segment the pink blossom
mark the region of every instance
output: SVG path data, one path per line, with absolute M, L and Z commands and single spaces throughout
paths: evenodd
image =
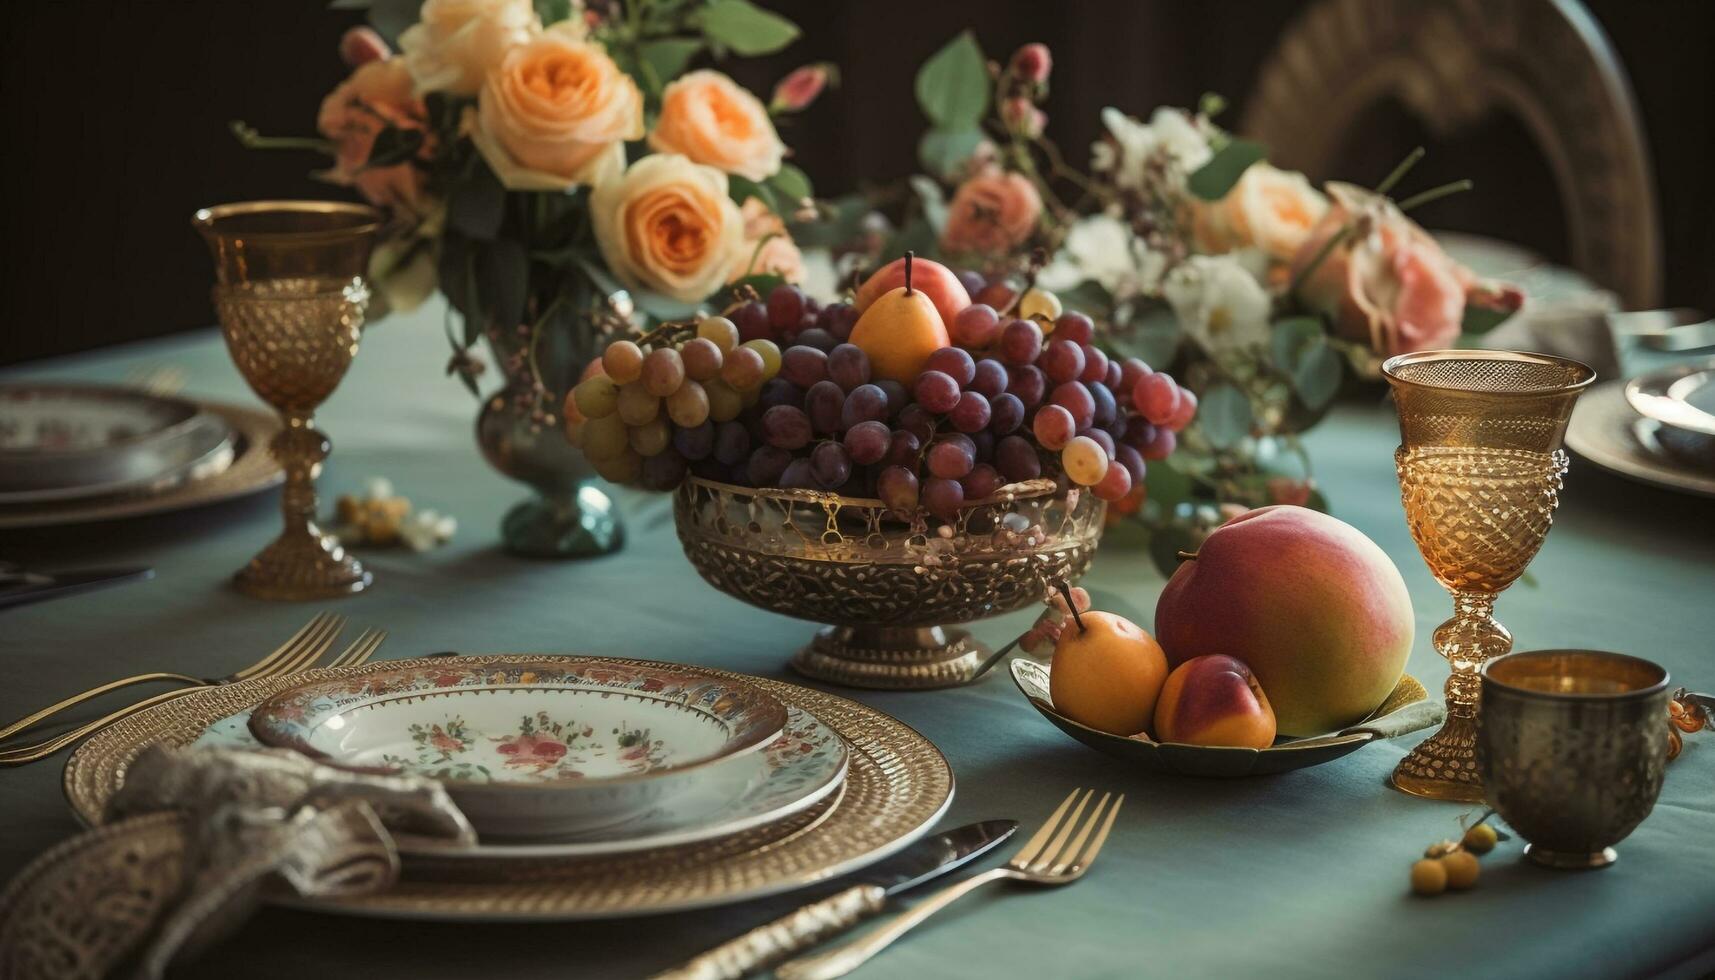
M 339 53 L 342 60 L 346 65 L 355 68 L 374 61 L 383 61 L 390 57 L 392 53 L 385 40 L 372 28 L 365 26 L 357 26 L 346 31 L 339 41 Z
M 829 84 L 837 78 L 836 68 L 830 63 L 823 62 L 803 66 L 794 70 L 778 83 L 773 92 L 769 108 L 773 113 L 802 111 L 814 102 Z
M 1014 75 L 1027 82 L 1040 83 L 1048 79 L 1052 66 L 1052 60 L 1050 52 L 1046 45 L 1038 42 L 1023 45 L 1014 52 L 1011 61 L 1011 69 Z

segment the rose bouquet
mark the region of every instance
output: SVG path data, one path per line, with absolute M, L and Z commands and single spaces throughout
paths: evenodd
M 915 91 L 930 126 L 918 148 L 926 174 L 910 178 L 904 206 L 893 222 L 878 218 L 872 197 L 824 202 L 815 221 L 794 229 L 800 242 L 830 245 L 844 268 L 864 268 L 901 246 L 936 255 L 959 267 L 977 299 L 1005 310 L 1030 286 L 1051 290 L 1101 323 L 1097 340 L 1112 358 L 1134 357 L 1172 372 L 1197 407 L 1171 458 L 1151 463 L 1146 482 L 1109 514 L 1128 514 L 1149 530 L 1151 552 L 1163 567 L 1234 510 L 1279 502 L 1326 507 L 1297 435 L 1320 418 L 1350 371 L 1373 376 L 1381 358 L 1404 351 L 1458 344 L 1462 332 L 1491 328 L 1520 304 L 1516 289 L 1477 280 L 1406 215 L 1417 206 L 1469 186 L 1468 181 L 1426 191 L 1396 203 L 1388 195 L 1422 153 L 1413 154 L 1373 190 L 1336 182 L 1318 190 L 1304 176 L 1268 165 L 1265 148 L 1216 126 L 1221 100 L 1207 96 L 1197 111 L 1161 107 L 1146 122 L 1109 107 L 1087 172 L 1072 168 L 1044 133 L 1051 55 L 1040 43 L 1023 46 L 1004 64 L 991 63 L 968 32 L 953 40 L 920 68 Z
M 557 430 L 562 399 L 605 337 L 639 322 L 683 316 L 753 273 L 795 280 L 803 269 L 782 221 L 812 194 L 807 176 L 789 162 L 775 119 L 806 108 L 833 74 L 827 66 L 809 66 L 786 77 L 767 104 L 717 70 L 691 67 L 700 60 L 780 50 L 799 33 L 792 23 L 745 0 L 365 0 L 336 0 L 337 7 L 367 7 L 371 26 L 347 32 L 340 49 L 353 74 L 324 99 L 317 120 L 321 140 L 273 140 L 235 123 L 239 138 L 256 147 L 317 147 L 334 158 L 321 177 L 352 188 L 391 215 L 387 233 L 374 255 L 370 277 L 382 309 L 411 309 L 437 289 L 448 299 L 451 366 L 475 393 L 483 359 L 472 349 L 485 340 L 504 375 L 505 389 L 492 404 L 523 420 L 526 433 Z

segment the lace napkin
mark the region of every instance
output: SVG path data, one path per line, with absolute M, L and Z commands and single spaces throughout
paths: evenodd
M 253 912 L 266 890 L 283 888 L 305 897 L 362 894 L 386 889 L 397 879 L 400 863 L 392 831 L 474 844 L 475 832 L 439 784 L 424 778 L 356 774 L 318 764 L 287 750 L 170 749 L 153 745 L 130 765 L 124 786 L 110 800 L 103 824 L 48 851 L 20 872 L 0 895 L 0 976 L 21 980 L 123 976 L 160 978 L 176 955 L 191 954 L 229 932 Z

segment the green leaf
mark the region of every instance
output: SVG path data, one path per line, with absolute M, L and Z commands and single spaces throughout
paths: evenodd
M 1188 177 L 1187 187 L 1194 195 L 1204 200 L 1215 201 L 1225 197 L 1250 166 L 1266 157 L 1268 149 L 1260 143 L 1238 139 L 1232 139 L 1214 153 L 1210 160 Z
M 450 232 L 443 236 L 437 270 L 439 288 L 451 307 L 464 318 L 466 346 L 474 342 L 480 329 L 472 271 L 472 256 L 469 241 L 461 234 Z
M 418 154 L 424 144 L 425 132 L 418 129 L 402 129 L 387 125 L 378 132 L 372 145 L 370 155 L 364 165 L 364 169 L 376 169 L 394 166 L 409 160 Z
M 1342 369 L 1342 358 L 1329 342 L 1320 318 L 1301 316 L 1278 321 L 1274 326 L 1271 338 L 1271 354 L 1275 367 L 1287 377 L 1300 401 L 1308 408 L 1317 409 L 1327 404 L 1338 391 Z
M 766 298 L 773 289 L 787 281 L 780 275 L 769 273 L 759 273 L 745 276 L 729 284 L 726 289 L 736 296 L 742 288 L 747 286 L 755 290 L 759 296 Z
M 620 291 L 627 291 L 625 286 L 612 276 L 610 272 L 596 260 L 586 256 L 581 256 L 574 260 L 578 266 L 585 274 L 604 298 Z
M 514 239 L 499 239 L 483 245 L 478 252 L 476 266 L 478 299 L 486 322 L 502 329 L 512 329 L 522 324 L 528 287 L 528 261 L 523 244 Z
M 649 66 L 657 79 L 663 86 L 683 73 L 691 60 L 702 50 L 704 42 L 696 38 L 669 37 L 645 42 L 639 45 L 638 49 L 643 62 Z
M 1171 578 L 1183 561 L 1179 556 L 1180 551 L 1190 552 L 1195 550 L 1196 544 L 1191 528 L 1183 523 L 1175 521 L 1151 528 L 1149 551 L 1153 563 L 1164 578 Z
M 1223 382 L 1217 384 L 1206 391 L 1200 402 L 1197 414 L 1197 425 L 1216 449 L 1230 448 L 1238 444 L 1249 432 L 1254 422 L 1249 398 L 1235 386 Z
M 504 216 L 506 191 L 485 161 L 478 159 L 470 177 L 452 187 L 447 206 L 447 221 L 449 226 L 474 239 L 486 241 L 494 239 L 498 235 Z
M 937 235 L 941 234 L 945 227 L 948 209 L 943 190 L 937 182 L 925 175 L 914 175 L 909 178 L 909 185 L 918 198 L 925 218 Z
M 562 21 L 566 20 L 572 16 L 573 6 L 571 0 L 533 0 L 534 8 L 542 25 L 551 26 Z
M 688 303 L 647 290 L 638 289 L 629 291 L 633 301 L 638 309 L 659 320 L 683 320 L 698 313 L 699 305 Z
M 807 221 L 790 223 L 789 229 L 795 242 L 802 247 L 834 248 L 849 244 L 861 233 L 864 220 L 871 210 L 870 200 L 862 194 L 853 194 L 830 201 L 821 202 L 821 206 L 828 212 L 827 216 Z
M 729 195 L 735 203 L 742 205 L 745 200 L 753 197 L 758 199 L 772 211 L 779 215 L 781 210 L 773 188 L 765 183 L 760 183 L 735 175 L 728 175 Z
M 418 21 L 421 4 L 418 0 L 373 0 L 368 6 L 367 18 L 370 24 L 392 47 L 397 48 L 398 37 L 408 28 Z
M 367 10 L 371 6 L 372 0 L 332 0 L 328 5 L 328 10 Z
M 783 163 L 780 169 L 768 182 L 769 186 L 787 200 L 795 202 L 807 198 L 813 197 L 813 189 L 809 177 L 801 168 L 789 163 Z
M 945 176 L 951 174 L 970 158 L 984 138 L 982 131 L 974 125 L 955 129 L 931 128 L 923 133 L 918 146 L 918 158 L 924 169 L 938 176 Z
M 710 40 L 725 46 L 740 55 L 749 56 L 768 54 L 783 48 L 794 40 L 800 32 L 797 26 L 783 17 L 760 8 L 748 0 L 716 0 L 702 14 L 701 27 Z
M 1338 391 L 1342 373 L 1342 358 L 1323 338 L 1311 346 L 1292 375 L 1293 388 L 1307 408 L 1318 409 L 1327 404 Z
M 990 83 L 984 55 L 973 34 L 967 30 L 951 41 L 924 63 L 916 75 L 915 86 L 917 100 L 924 113 L 936 127 L 951 130 L 975 129 L 987 110 L 990 92 Z
M 1164 518 L 1170 518 L 1179 504 L 1192 498 L 1193 483 L 1192 478 L 1176 466 L 1170 459 L 1149 462 L 1146 467 L 1145 481 L 1148 501 L 1158 507 Z
M 1106 338 L 1113 348 L 1124 357 L 1138 357 L 1149 365 L 1165 367 L 1173 362 L 1182 341 L 1183 329 L 1177 317 L 1170 309 L 1158 308 L 1149 311 L 1134 319 L 1125 329 L 1112 332 Z
M 912 251 L 920 258 L 936 258 L 939 254 L 939 238 L 925 217 L 916 217 L 907 223 L 892 236 L 882 250 L 881 255 L 901 255 L 908 251 Z
M 1480 336 L 1494 329 L 1509 319 L 1517 311 L 1497 309 L 1468 302 L 1464 307 L 1461 330 L 1464 335 Z
M 1057 295 L 1066 309 L 1082 312 L 1090 315 L 1099 322 L 1108 318 L 1111 314 L 1114 304 L 1113 296 L 1102 284 L 1093 279 L 1084 281 L 1068 289 L 1059 291 Z M 1105 345 L 1109 340 L 1104 330 L 1102 339 Z

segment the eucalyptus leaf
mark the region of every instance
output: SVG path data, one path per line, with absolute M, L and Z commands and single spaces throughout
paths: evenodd
M 967 30 L 952 40 L 922 65 L 915 78 L 916 98 L 925 115 L 939 128 L 951 130 L 975 129 L 988 108 L 990 84 L 984 55 L 973 34 Z
M 896 232 L 888 241 L 884 247 L 881 254 L 885 256 L 903 255 L 906 251 L 912 251 L 920 258 L 936 258 L 938 254 L 939 240 L 934 230 L 924 217 L 919 216 L 910 221 Z
M 594 285 L 603 298 L 626 289 L 606 268 L 587 256 L 580 256 L 574 260 L 577 265 Z
M 1260 143 L 1239 139 L 1232 139 L 1213 153 L 1212 158 L 1187 178 L 1187 187 L 1196 197 L 1209 201 L 1219 200 L 1227 195 L 1250 166 L 1266 157 L 1268 149 Z
M 542 25 L 550 26 L 572 17 L 573 7 L 572 0 L 533 0 L 533 6 Z
M 918 198 L 923 210 L 924 217 L 937 235 L 941 234 L 945 227 L 948 212 L 948 208 L 944 193 L 939 183 L 924 175 L 919 174 L 909 177 L 909 185 Z
M 782 49 L 800 35 L 799 28 L 789 20 L 759 7 L 747 0 L 715 0 L 702 14 L 701 27 L 709 39 L 743 56 L 763 55 Z
M 528 260 L 523 244 L 513 239 L 500 239 L 482 244 L 477 253 L 476 269 L 478 298 L 486 322 L 504 330 L 513 329 L 523 322 L 528 285 Z
M 813 189 L 809 177 L 801 168 L 789 163 L 782 163 L 780 170 L 767 182 L 771 188 L 786 199 L 796 201 L 812 197 Z
M 1116 352 L 1125 357 L 1137 357 L 1153 367 L 1167 367 L 1176 357 L 1183 338 L 1183 330 L 1176 316 L 1168 309 L 1153 309 L 1134 319 L 1127 329 L 1111 332 L 1106 339 Z
M 1469 336 L 1480 336 L 1489 332 L 1509 320 L 1515 311 L 1498 309 L 1467 302 L 1464 308 L 1461 327 L 1462 334 Z
M 1339 389 L 1342 371 L 1342 358 L 1325 339 L 1318 338 L 1304 354 L 1291 376 L 1294 388 L 1299 398 L 1307 408 L 1318 409 L 1328 404 Z
M 703 48 L 705 42 L 695 38 L 668 37 L 644 42 L 638 46 L 640 57 L 654 73 L 656 80 L 663 85 L 683 73 L 690 62 Z
M 1111 313 L 1114 303 L 1112 295 L 1105 287 L 1095 280 L 1086 280 L 1068 289 L 1058 291 L 1057 295 L 1066 309 L 1084 312 L 1099 320 L 1104 318 Z M 1111 346 L 1110 338 L 1104 335 L 1102 339 L 1105 346 Z
M 1190 476 L 1177 467 L 1170 458 L 1151 462 L 1146 465 L 1145 480 L 1148 500 L 1159 508 L 1165 517 L 1170 517 L 1179 504 L 1191 499 L 1194 484 Z
M 766 298 L 774 288 L 785 283 L 784 277 L 771 273 L 758 273 L 745 276 L 729 284 L 728 288 L 734 295 L 747 286 L 755 291 L 757 295 Z
M 388 125 L 379 130 L 372 144 L 370 154 L 364 165 L 364 169 L 372 169 L 390 167 L 406 162 L 419 153 L 424 143 L 425 135 L 421 129 L 402 129 Z
M 1290 376 L 1300 362 L 1303 352 L 1311 343 L 1324 337 L 1322 323 L 1318 318 L 1309 316 L 1288 317 L 1275 322 L 1272 328 L 1270 349 L 1274 366 L 1283 374 Z
M 789 229 L 794 241 L 802 247 L 834 248 L 850 243 L 862 232 L 864 219 L 872 209 L 868 198 L 861 194 L 852 194 L 835 200 L 822 202 L 821 206 L 828 212 L 827 216 L 807 221 L 790 223 Z
M 1197 425 L 1215 448 L 1226 449 L 1237 445 L 1249 432 L 1254 421 L 1249 398 L 1235 386 L 1225 383 L 1218 383 L 1207 390 L 1201 398 L 1197 414 Z
M 1179 557 L 1179 553 L 1194 551 L 1196 542 L 1189 526 L 1176 522 L 1169 522 L 1152 528 L 1149 546 L 1149 553 L 1153 563 L 1164 578 L 1171 578 L 1184 560 Z
M 691 304 L 651 291 L 639 289 L 630 291 L 633 301 L 638 309 L 658 320 L 683 320 L 695 315 L 699 308 L 697 304 Z
M 926 171 L 938 175 L 949 175 L 970 158 L 984 138 L 982 131 L 974 125 L 955 129 L 933 128 L 926 131 L 921 138 L 918 147 L 919 161 Z
M 447 209 L 447 221 L 449 226 L 474 239 L 486 241 L 497 237 L 504 218 L 506 191 L 485 161 L 478 159 L 469 177 L 454 186 L 448 200 Z

